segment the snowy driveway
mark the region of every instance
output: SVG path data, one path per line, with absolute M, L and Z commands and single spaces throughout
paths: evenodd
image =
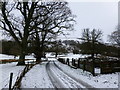
M 87 88 L 80 83 L 81 82 L 76 81 L 76 80 L 65 73 L 60 69 L 57 67 L 53 61 L 49 62 L 46 66 L 47 71 L 50 78 L 52 82 L 54 87 L 57 88 Z

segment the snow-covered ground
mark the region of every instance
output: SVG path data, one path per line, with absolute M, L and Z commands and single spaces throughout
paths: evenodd
M 0 54 L 0 60 L 7 59 L 14 59 L 14 57 L 15 56 L 11 55 Z M 27 59 L 36 59 L 32 56 L 34 55 L 28 55 L 24 58 Z M 19 59 L 19 56 L 17 56 L 16 59 Z
M 73 59 L 71 58 L 75 59 L 84 58 L 90 56 L 88 55 L 76 54 L 70 53 L 66 55 L 58 55 L 58 58 L 64 58 L 66 60 L 68 57 L 70 61 L 71 60 Z
M 51 80 L 55 87 L 60 88 L 87 88 L 84 86 L 79 82 L 78 82 L 74 79 L 65 73 L 55 65 L 53 61 L 52 61 L 48 63 L 46 67 L 48 73 L 50 77 L 51 78 L 53 78 Z
M 19 76 L 21 72 L 24 68 L 26 66 L 16 66 L 17 64 L 17 62 L 14 62 L 12 63 L 0 64 L 0 88 L 8 88 L 9 86 L 10 73 L 12 72 L 13 74 L 13 80 L 12 85 L 14 85 L 15 81 L 17 78 L 17 76 Z M 0 60 L 9 59 L 14 59 L 14 56 L 10 55 L 0 54 Z M 33 56 L 26 56 L 26 59 L 35 59 Z M 32 61 L 30 60 L 29 61 L 25 61 L 26 63 Z M 16 57 L 17 60 L 19 57 Z
M 16 80 L 18 75 L 20 75 L 21 72 L 24 68 L 24 66 L 16 66 L 17 63 L 13 62 L 15 63 L 0 64 L 0 88 L 8 88 L 9 86 L 10 75 L 11 71 L 13 74 L 13 78 L 12 85 L 14 85 L 15 81 Z
M 14 56 L 10 55 L 0 54 L 0 60 L 7 59 L 14 59 Z M 18 58 L 17 56 L 16 58 Z
M 85 71 L 84 73 L 83 70 L 79 69 L 74 69 L 57 61 L 55 60 L 57 59 L 54 59 L 56 64 L 64 71 L 70 75 L 72 75 L 77 78 L 83 81 L 96 88 L 118 88 L 118 73 L 109 74 L 103 75 L 94 76 L 94 78 L 91 74 L 91 73 Z M 37 65 L 32 68 L 33 69 L 29 71 L 25 76 L 22 81 L 22 88 L 29 88 L 27 87 L 32 88 L 52 88 L 53 86 L 47 74 L 45 67 L 45 63 L 40 64 L 42 65 Z M 53 60 L 51 57 L 49 60 Z
M 0 60 L 5 60 L 12 59 L 19 59 L 19 56 L 18 56 L 15 58 L 13 57 L 15 56 L 11 55 L 0 54 Z M 25 63 L 32 62 L 36 60 L 33 55 L 28 55 L 24 57 L 26 58 L 24 59 L 32 59 L 30 60 L 25 61 Z
M 21 89 L 22 88 L 53 88 L 53 85 L 50 80 L 46 71 L 45 65 L 46 65 L 45 61 L 44 63 L 40 64 L 37 65 L 32 68 L 25 76 L 22 81 Z
M 118 88 L 118 73 L 108 74 L 99 75 L 94 77 L 91 74 L 91 73 L 84 71 L 84 73 L 82 69 L 74 69 L 68 66 L 57 61 L 56 58 L 55 58 L 49 54 L 45 55 L 52 58 L 48 58 L 49 62 L 50 60 L 54 60 L 55 62 L 62 70 L 70 75 L 72 75 L 77 78 L 83 81 L 96 88 Z M 21 89 L 22 88 L 53 88 L 53 86 L 52 82 L 51 82 L 45 67 L 46 63 L 47 62 L 43 62 L 43 63 L 36 65 L 27 73 L 26 74 L 22 81 Z M 17 76 L 19 75 L 22 70 L 23 70 L 24 66 L 16 66 L 17 63 L 13 62 L 15 63 L 0 64 L 0 86 L 6 88 L 8 87 L 9 80 L 9 76 L 12 71 L 13 73 L 13 85 L 15 81 Z M 78 58 L 82 55 L 76 55 L 70 54 L 65 57 L 66 58 Z M 2 55 L 2 58 L 0 56 L 0 59 L 13 59 L 15 57 L 11 56 L 6 56 Z M 30 56 L 29 56 L 30 58 L 32 57 Z
M 74 69 L 66 65 L 59 62 L 56 62 L 57 65 L 63 70 L 67 73 L 72 75 L 79 79 L 80 79 L 87 83 L 96 88 L 118 88 L 118 73 L 109 74 L 103 75 L 94 76 L 94 78 L 91 74 L 91 73 L 85 71 L 84 73 L 82 69 Z
M 57 55 L 58 59 L 60 57 L 61 58 L 65 58 L 65 59 L 69 58 L 70 59 L 75 58 L 73 59 L 84 58 L 89 56 L 91 55 L 87 55 L 77 54 L 69 53 L 65 55 L 64 54 L 62 55 Z M 47 57 L 51 57 L 51 58 L 56 56 L 51 53 L 47 53 L 46 56 Z
M 118 88 L 118 73 L 106 74 L 101 74 L 96 76 L 92 76 L 90 72 L 84 71 L 84 73 L 82 69 L 74 69 L 66 65 L 59 62 L 56 62 L 59 67 L 67 73 L 72 75 L 78 78 L 79 79 L 83 80 L 84 81 L 92 86 L 96 88 Z M 66 58 L 73 59 L 71 58 L 77 59 L 82 57 L 83 58 L 87 56 L 88 55 L 81 56 L 83 55 L 76 54 L 72 54 L 72 53 L 65 56 L 61 55 L 57 56 L 63 58 L 68 59 Z M 99 69 L 95 69 L 97 73 L 98 72 L 99 74 L 100 70 Z M 51 59 L 53 58 L 49 59 L 49 60 L 53 60 Z M 56 61 L 57 60 L 53 59 L 54 60 Z

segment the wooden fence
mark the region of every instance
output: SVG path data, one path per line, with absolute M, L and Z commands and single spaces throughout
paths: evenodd
M 100 66 L 101 70 L 101 73 L 104 74 L 109 73 L 120 72 L 120 61 L 101 61 L 101 68 Z
M 2 64 L 14 62 L 22 61 L 24 60 L 16 59 L 3 59 L 5 60 L 0 60 L 0 64 Z M 23 61 L 27 61 L 32 60 L 34 59 L 26 59 Z
M 72 60 L 66 59 L 68 60 L 61 58 L 60 58 L 57 60 L 64 64 L 66 64 L 72 67 L 77 68 L 83 69 L 83 71 L 88 71 L 92 73 L 94 75 L 96 75 L 95 69 L 98 68 L 100 69 L 100 74 L 105 74 L 117 72 L 120 72 L 120 61 L 118 60 L 113 60 L 109 61 L 109 59 L 104 59 L 96 58 L 92 59 L 82 58 L 77 59 L 79 60 L 73 59 Z

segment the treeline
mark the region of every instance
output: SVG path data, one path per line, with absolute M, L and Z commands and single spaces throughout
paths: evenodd
M 0 42 L 2 42 L 2 54 L 12 55 L 19 56 L 21 51 L 21 50 L 18 44 L 17 43 L 17 42 L 10 40 L 1 40 Z M 58 55 L 59 54 L 68 53 L 68 51 L 65 46 L 66 45 L 63 45 L 62 41 L 57 41 L 59 42 L 55 41 L 51 41 L 53 42 L 49 42 L 49 44 L 45 45 L 44 48 L 44 53 L 47 52 L 52 52 Z M 26 55 L 30 55 L 29 54 L 37 52 L 35 46 L 33 45 L 34 41 L 31 42 L 33 43 L 29 43 L 29 45 L 27 49 Z
M 62 42 L 65 43 L 67 48 L 68 52 L 71 52 L 75 54 L 86 54 L 91 55 L 93 51 L 92 44 L 93 43 L 88 42 L 90 43 L 86 42 L 82 42 L 71 40 L 66 40 Z M 118 49 L 119 48 L 114 45 L 110 45 L 110 43 L 98 43 L 94 45 L 94 52 L 96 56 L 99 55 L 105 56 L 118 57 L 118 51 L 120 48 Z
M 1 40 L 2 44 L 2 53 L 4 54 L 11 55 L 15 55 L 16 56 L 20 54 L 20 49 L 16 42 L 14 41 Z
M 93 51 L 92 48 L 92 44 L 87 42 L 83 42 L 85 43 L 81 42 L 72 40 L 68 40 L 60 41 L 61 40 L 57 41 L 49 42 L 49 45 L 46 45 L 44 49 L 46 50 L 44 50 L 45 52 L 43 53 L 48 52 L 52 52 L 57 56 L 59 54 L 73 53 L 76 54 L 86 54 L 90 55 Z M 110 45 L 107 43 L 98 43 L 94 45 L 95 55 L 95 56 L 100 55 L 105 56 L 118 57 L 118 47 L 114 46 L 115 45 Z M 14 41 L 2 40 L 2 52 L 3 54 L 12 55 L 16 55 L 14 56 L 20 55 L 20 50 L 19 45 L 16 45 L 18 44 Z M 29 43 L 29 44 L 27 52 L 28 55 L 32 53 L 34 53 L 35 49 L 34 50 L 34 46 L 32 46 L 32 43 Z
M 98 43 L 94 45 L 94 53 L 96 57 L 98 54 L 103 56 L 107 56 L 118 57 L 118 48 L 112 45 L 107 44 L 109 43 L 104 44 L 106 43 Z M 88 54 L 88 55 L 92 54 L 93 50 L 92 45 L 92 43 L 85 42 L 83 43 L 78 43 L 76 44 L 76 48 L 79 48 L 79 50 L 75 49 L 74 48 L 73 53 L 77 54 L 75 53 Z

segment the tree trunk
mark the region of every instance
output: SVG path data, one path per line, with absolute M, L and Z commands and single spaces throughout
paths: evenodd
M 92 55 L 92 60 L 93 64 L 92 62 L 93 66 L 92 71 L 93 76 L 95 76 L 95 70 L 94 72 L 95 65 L 95 61 L 94 57 L 95 51 L 95 43 L 93 39 L 92 44 L 93 44 L 92 47 L 93 45 L 92 50 L 93 48 Z
M 36 62 L 39 63 L 41 62 L 41 59 L 43 55 L 40 51 L 37 55 L 36 53 Z
M 118 47 L 118 59 L 120 62 L 120 47 Z
M 94 58 L 95 50 L 95 43 L 93 39 L 92 44 L 92 60 Z
M 27 39 L 24 39 L 21 47 L 21 52 L 17 66 L 18 65 L 25 65 L 25 58 L 27 47 Z
M 94 58 L 94 53 L 93 51 L 91 55 L 92 59 Z
M 41 55 L 37 55 L 36 58 L 36 62 L 39 63 L 41 62 L 41 58 L 42 56 Z
M 17 65 L 25 65 L 25 53 L 21 53 L 20 57 L 19 58 L 20 61 L 18 61 Z

